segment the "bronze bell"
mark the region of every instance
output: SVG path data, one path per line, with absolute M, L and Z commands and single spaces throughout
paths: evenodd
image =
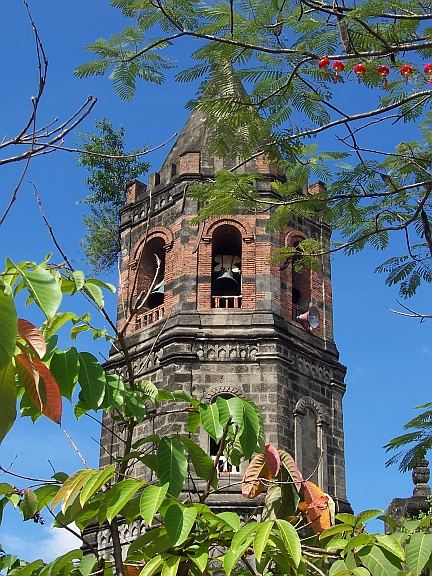
M 222 269 L 217 277 L 213 280 L 213 291 L 214 295 L 226 296 L 231 295 L 239 295 L 239 283 L 236 279 L 231 269 Z

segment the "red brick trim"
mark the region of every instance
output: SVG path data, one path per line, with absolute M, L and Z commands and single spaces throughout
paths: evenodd
M 242 236 L 244 242 L 248 243 L 253 241 L 254 237 L 253 233 L 250 227 L 247 223 L 243 223 L 235 219 L 231 218 L 222 218 L 216 220 L 210 221 L 204 229 L 203 234 L 203 241 L 207 241 L 207 238 L 211 238 L 215 230 L 219 227 L 223 225 L 229 225 L 234 227 L 238 229 Z
M 135 249 L 131 265 L 134 263 L 139 261 L 144 245 L 154 238 L 159 237 L 163 238 L 165 242 L 165 249 L 167 252 L 172 248 L 174 241 L 174 237 L 172 232 L 170 229 L 163 227 L 157 227 L 159 228 L 154 228 L 149 232 L 148 236 L 139 242 Z

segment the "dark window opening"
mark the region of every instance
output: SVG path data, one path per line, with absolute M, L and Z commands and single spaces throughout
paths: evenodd
M 293 318 L 296 319 L 298 315 L 308 310 L 310 303 L 311 296 L 310 275 L 310 269 L 304 266 L 300 266 L 301 256 L 300 254 L 294 256 L 292 260 L 292 274 L 291 272 L 292 289 Z M 296 247 L 301 241 L 297 241 L 294 245 Z
M 162 238 L 158 237 L 149 241 L 145 247 L 142 255 L 140 261 L 137 286 L 137 302 L 142 302 L 142 308 L 145 310 L 150 310 L 163 305 L 165 285 L 164 279 L 165 271 L 165 243 Z
M 222 454 L 219 459 L 217 468 L 217 472 L 218 476 L 228 476 L 232 474 L 240 474 L 240 467 L 230 464 L 225 456 Z M 209 437 L 209 453 L 213 460 L 215 460 L 220 448 L 220 442 L 216 442 L 212 437 Z M 220 394 L 212 399 L 212 403 L 216 402 L 218 398 L 223 398 L 227 400 L 233 397 L 233 394 Z
M 177 172 L 177 165 L 174 163 L 172 163 L 171 166 L 171 177 L 172 177 L 176 176 Z
M 237 308 L 241 307 L 241 267 L 242 245 L 242 237 L 240 233 L 234 226 L 226 225 L 222 225 L 214 231 L 212 239 L 212 282 L 211 286 L 212 302 L 212 307 L 221 308 Z

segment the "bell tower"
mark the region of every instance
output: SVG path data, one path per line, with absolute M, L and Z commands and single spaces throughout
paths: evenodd
M 320 270 L 296 270 L 295 259 L 283 266 L 270 263 L 273 250 L 285 246 L 295 246 L 304 238 L 316 238 L 328 245 L 331 231 L 323 222 L 294 218 L 282 233 L 267 230 L 268 214 L 247 212 L 233 216 L 215 217 L 198 226 L 191 225 L 191 220 L 198 212 L 198 203 L 186 194 L 191 183 L 209 181 L 219 169 L 234 167 L 234 160 L 215 157 L 210 151 L 208 129 L 201 113 L 195 109 L 190 116 L 158 173 L 151 174 L 147 186 L 135 180 L 127 186 L 127 202 L 121 214 L 121 272 L 118 313 L 118 327 L 124 327 L 126 303 L 131 300 L 138 312 L 126 331 L 130 357 L 138 373 L 163 388 L 174 390 L 183 389 L 209 401 L 238 394 L 253 400 L 262 410 L 267 440 L 293 454 L 304 476 L 312 479 L 336 499 L 341 510 L 350 507 L 346 500 L 342 399 L 344 392 L 345 367 L 339 363 L 337 350 L 333 340 L 331 275 L 329 257 L 323 256 Z M 285 178 L 263 155 L 241 166 L 244 173 L 260 173 L 256 187 L 263 196 L 272 194 L 272 181 Z M 226 490 L 217 496 L 217 505 L 226 509 L 239 507 L 238 486 L 230 489 L 230 479 L 238 483 L 241 472 L 222 461 L 219 474 L 228 478 Z M 180 432 L 182 424 L 175 415 L 168 415 L 161 426 L 162 432 Z M 210 454 L 215 453 L 216 446 L 203 436 L 200 443 Z M 121 367 L 122 359 L 113 352 L 109 365 Z M 101 439 L 105 446 L 114 442 L 105 428 Z M 305 194 L 315 194 L 323 184 L 317 183 L 305 190 Z

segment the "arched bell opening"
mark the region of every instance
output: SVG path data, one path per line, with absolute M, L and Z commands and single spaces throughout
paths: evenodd
M 142 308 L 145 310 L 151 310 L 162 306 L 164 302 L 165 284 L 164 280 L 165 270 L 165 257 L 166 253 L 164 240 L 159 237 L 155 237 L 148 242 L 143 250 L 139 266 L 137 288 L 137 300 L 143 300 Z
M 223 225 L 215 229 L 212 238 L 212 281 L 211 285 L 212 305 L 213 308 L 241 308 L 241 292 L 242 294 L 241 282 L 242 236 L 235 226 L 227 225 Z
M 307 311 L 309 307 L 311 298 L 310 269 L 301 265 L 301 255 L 299 254 L 294 256 L 292 260 L 291 271 L 292 301 L 293 315 L 293 319 L 296 319 L 298 315 Z M 299 245 L 300 241 L 296 241 L 292 246 L 296 247 Z

